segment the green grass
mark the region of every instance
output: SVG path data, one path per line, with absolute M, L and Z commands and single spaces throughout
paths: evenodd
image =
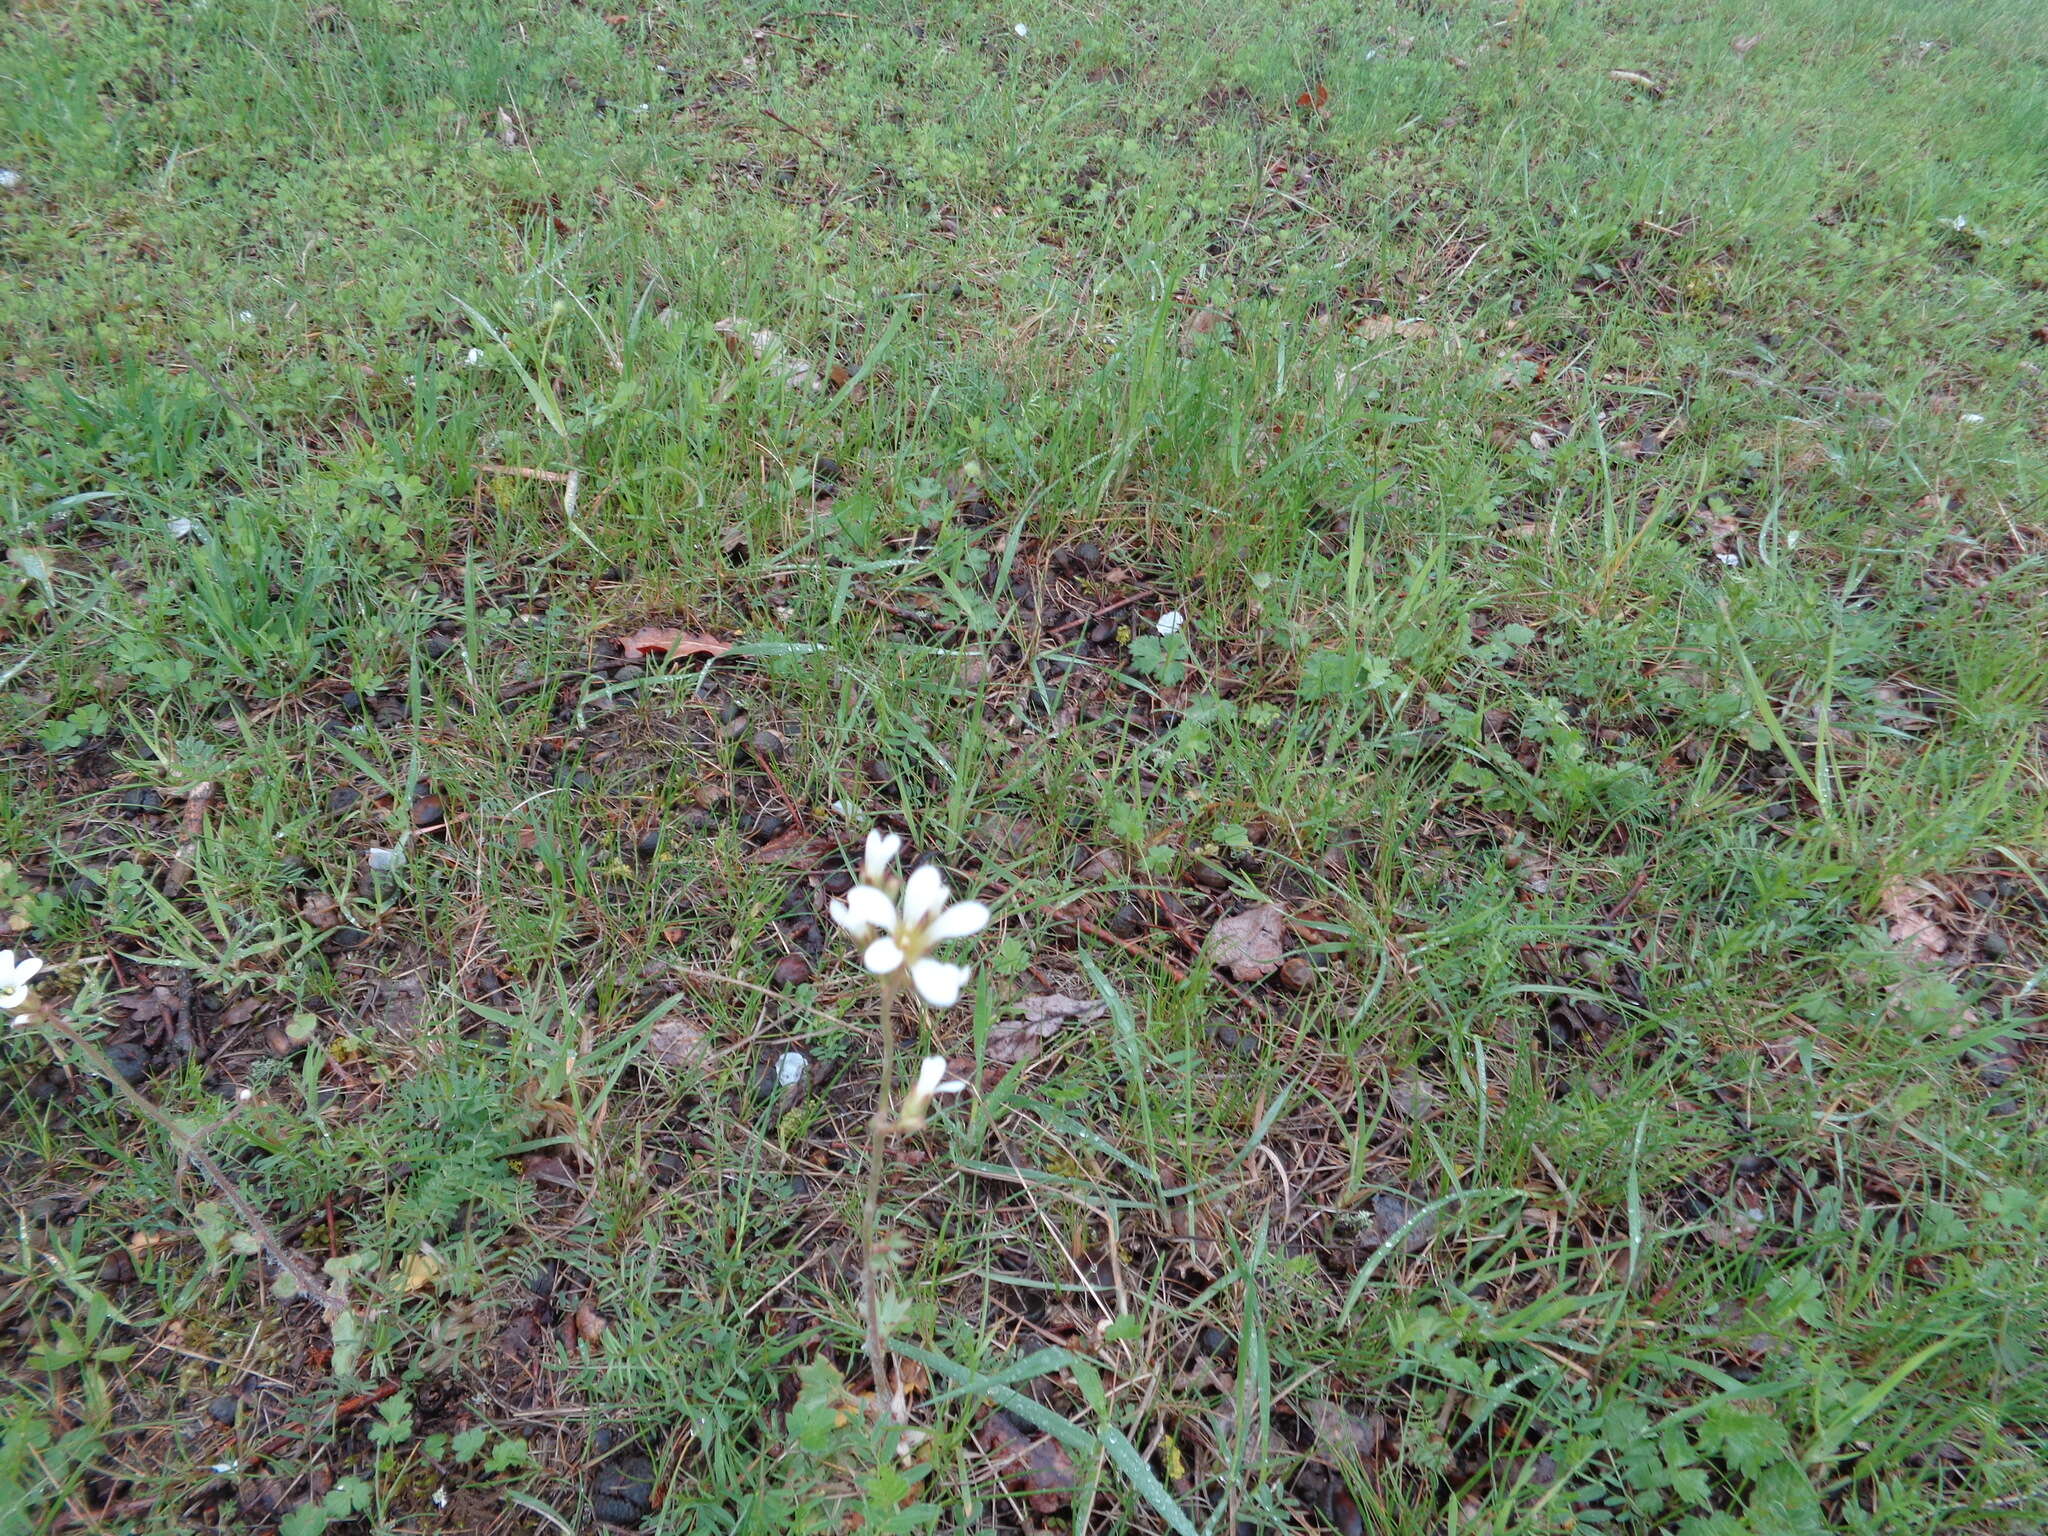
M 1521 1533 L 2035 1532 L 2045 1521 L 2048 972 L 2047 21 L 2024 3 L 1156 4 L 1027 12 L 949 0 L 767 14 L 718 1 L 620 14 L 554 5 L 37 2 L 12 10 L 0 54 L 0 521 L 0 910 L 67 1006 L 350 1304 L 334 1317 L 291 1297 L 203 1172 L 45 1032 L 0 1041 L 0 1510 L 22 1531 L 584 1531 L 650 1481 L 646 1532 L 1008 1529 Z M 857 1237 L 877 998 L 822 906 L 878 818 L 996 907 L 970 1001 L 923 1028 L 979 1086 L 892 1149 L 883 1199 L 917 1443 L 870 1424 Z M 1270 900 L 1308 974 L 1236 987 L 1200 951 L 1216 919 Z M 1015 1070 L 985 1056 L 1019 997 L 1053 990 L 1109 1003 Z M 626 671 L 612 642 L 647 624 L 713 633 L 735 651 Z M 771 1087 L 788 1049 L 813 1059 L 806 1088 Z

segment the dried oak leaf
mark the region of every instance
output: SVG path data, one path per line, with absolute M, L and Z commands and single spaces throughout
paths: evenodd
M 618 639 L 622 655 L 629 660 L 638 660 L 655 653 L 673 657 L 699 655 L 713 657 L 724 655 L 731 649 L 730 644 L 705 633 L 691 632 L 672 627 L 647 626 Z
M 1002 1410 L 995 1410 L 984 1422 L 983 1431 L 990 1444 L 991 1464 L 1010 1486 L 1025 1495 L 1030 1506 L 1037 1514 L 1050 1515 L 1065 1507 L 1080 1479 L 1068 1451 L 1051 1437 L 1037 1434 L 1031 1427 Z
M 1108 1006 L 1099 999 L 1084 999 L 1053 993 L 1026 997 L 1019 1006 L 1022 1016 L 998 1023 L 990 1029 L 986 1052 L 989 1062 L 1014 1065 L 1033 1059 L 1041 1050 L 1044 1042 L 1068 1022 L 1086 1022 L 1103 1018 Z
M 1217 922 L 1208 935 L 1207 946 L 1212 964 L 1240 983 L 1256 983 L 1274 972 L 1283 961 L 1285 946 L 1285 923 L 1283 911 L 1271 904 L 1263 904 Z

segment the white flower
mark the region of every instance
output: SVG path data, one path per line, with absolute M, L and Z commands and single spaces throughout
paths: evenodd
M 1013 30 L 1016 36 L 1023 38 L 1028 36 L 1028 29 L 1025 23 L 1019 22 L 1014 25 Z
M 12 949 L 0 951 L 0 1009 L 11 1010 L 23 1007 L 29 1001 L 31 981 L 43 969 L 44 963 L 41 959 L 25 952 L 18 958 Z M 25 1017 L 14 1019 L 17 1024 L 25 1021 Z
M 903 1104 L 894 1127 L 898 1131 L 914 1131 L 923 1127 L 935 1095 L 963 1092 L 968 1086 L 967 1082 L 946 1077 L 948 1063 L 944 1056 L 934 1055 L 923 1058 L 917 1080 Z
M 843 900 L 833 899 L 828 909 L 833 921 L 863 946 L 893 926 L 895 909 L 891 893 L 896 883 L 891 867 L 902 847 L 901 836 L 875 828 L 867 834 L 862 864 L 862 883 L 854 887 Z
M 883 890 L 873 886 L 855 886 L 843 904 L 835 904 L 834 917 L 852 933 L 857 923 L 882 932 L 867 943 L 862 962 L 872 974 L 887 976 L 907 974 L 918 995 L 931 1007 L 942 1009 L 955 1005 L 972 974 L 971 968 L 932 959 L 928 953 L 936 944 L 977 934 L 990 920 L 989 908 L 978 900 L 952 903 L 943 875 L 935 866 L 925 865 L 912 872 L 904 887 L 900 911 Z
M 1156 633 L 1162 637 L 1170 637 L 1180 633 L 1186 622 L 1184 614 L 1176 609 L 1162 614 L 1156 622 Z
M 1984 415 L 1977 413 L 1965 413 L 1960 417 L 1960 421 L 1965 424 L 1982 424 L 1986 419 Z

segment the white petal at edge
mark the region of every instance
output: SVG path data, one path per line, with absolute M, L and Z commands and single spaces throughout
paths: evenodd
M 927 932 L 933 941 L 967 937 L 980 931 L 987 926 L 991 916 L 989 908 L 979 901 L 965 901 L 947 907 L 931 924 Z
M 903 893 L 903 914 L 906 924 L 915 928 L 945 907 L 949 893 L 942 872 L 935 866 L 927 864 L 920 866 L 910 874 Z
M 890 932 L 896 931 L 898 919 L 895 905 L 886 893 L 871 885 L 856 885 L 847 894 L 844 905 L 850 917 L 872 929 Z
M 863 956 L 863 964 L 872 974 L 883 975 L 891 974 L 903 966 L 904 953 L 892 937 L 877 938 L 867 949 Z
M 886 876 L 889 867 L 902 848 L 902 837 L 893 833 L 884 833 L 878 827 L 867 834 L 863 863 L 863 876 L 868 883 L 875 884 Z
M 957 1002 L 966 983 L 972 974 L 971 968 L 926 958 L 918 960 L 911 968 L 912 980 L 919 994 L 927 1004 L 935 1008 L 949 1008 Z

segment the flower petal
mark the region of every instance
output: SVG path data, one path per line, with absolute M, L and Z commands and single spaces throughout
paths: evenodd
M 903 951 L 893 938 L 885 936 L 875 940 L 866 949 L 863 956 L 863 964 L 872 974 L 883 975 L 891 974 L 902 968 L 905 958 Z
M 923 957 L 911 965 L 911 977 L 920 997 L 931 1007 L 940 1009 L 949 1008 L 958 1001 L 966 983 L 973 973 L 970 968 Z
M 980 931 L 987 926 L 991 916 L 989 908 L 979 901 L 965 901 L 948 906 L 931 923 L 927 931 L 931 942 L 967 937 Z
M 935 865 L 921 865 L 910 874 L 903 893 L 903 916 L 905 924 L 912 928 L 920 927 L 945 907 L 949 893 L 942 871 Z
M 856 885 L 847 894 L 844 905 L 850 917 L 872 929 L 893 933 L 898 928 L 898 917 L 895 905 L 884 891 L 870 885 Z
M 902 838 L 896 834 L 883 832 L 879 827 L 867 833 L 862 870 L 865 883 L 878 886 L 888 877 L 889 869 L 902 848 Z

